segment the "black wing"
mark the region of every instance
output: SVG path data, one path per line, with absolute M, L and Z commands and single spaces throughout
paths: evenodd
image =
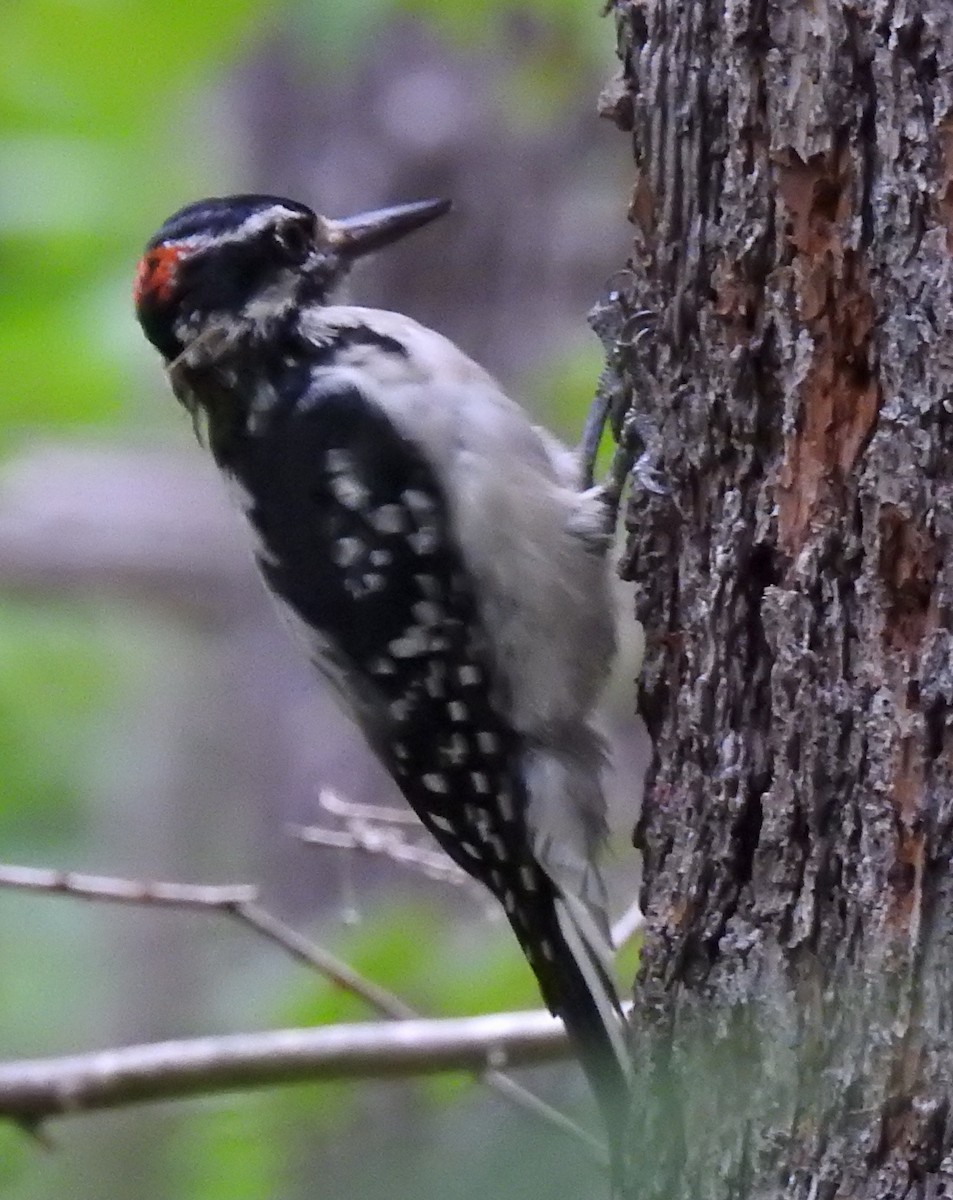
M 452 538 L 446 502 L 432 468 L 383 413 L 356 389 L 346 389 L 272 415 L 235 445 L 226 467 L 247 492 L 248 516 L 258 535 L 260 567 L 270 588 L 309 628 L 319 631 L 323 651 L 369 701 L 362 721 L 367 735 L 422 820 L 463 868 L 482 877 L 505 902 L 503 864 L 515 854 L 530 861 L 523 816 L 525 806 L 517 759 L 518 738 L 494 705 L 474 590 Z

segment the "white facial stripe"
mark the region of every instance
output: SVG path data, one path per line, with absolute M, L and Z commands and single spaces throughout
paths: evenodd
M 284 206 L 276 204 L 264 210 L 254 213 L 235 228 L 215 235 L 197 234 L 182 238 L 170 238 L 166 244 L 193 250 L 201 250 L 243 240 L 271 226 L 279 226 L 289 220 L 298 219 L 303 215 Z
M 301 214 L 282 205 L 274 205 L 267 209 L 249 216 L 234 232 L 231 236 L 221 239 L 226 240 L 240 239 L 258 232 L 270 226 L 283 224 L 282 218 L 289 219 L 300 219 Z

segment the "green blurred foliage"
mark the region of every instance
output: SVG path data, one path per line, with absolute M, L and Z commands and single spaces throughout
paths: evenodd
M 338 932 L 333 951 L 367 977 L 376 980 L 423 1014 L 468 1015 L 510 1007 L 537 1007 L 539 998 L 531 973 L 503 921 L 481 926 L 472 938 L 462 936 L 455 920 L 448 922 L 440 907 L 407 903 L 389 905 L 386 912 Z M 367 1018 L 367 1006 L 352 995 L 328 983 L 316 991 L 313 980 L 307 978 L 300 993 L 291 997 L 281 1021 L 293 1025 L 321 1024 Z
M 189 105 L 255 29 L 267 8 L 254 0 L 207 3 L 170 2 L 154 5 L 141 0 L 13 0 L 5 6 L 0 53 L 0 260 L 0 437 L 0 450 L 36 427 L 117 423 L 129 417 L 128 378 L 116 343 L 129 345 L 136 334 L 125 304 L 138 248 L 148 229 L 197 184 L 209 148 L 192 145 L 181 122 Z M 177 125 L 181 134 L 173 145 L 170 140 Z
M 32 1157 L 31 1149 L 35 1151 L 35 1147 L 30 1147 L 27 1139 L 22 1130 L 9 1123 L 0 1123 L 0 1189 L 5 1194 L 28 1171 Z
M 501 47 L 511 45 L 516 30 L 521 53 L 513 57 L 513 73 L 528 85 L 521 98 L 537 108 L 533 86 L 560 98 L 569 96 L 582 66 L 608 61 L 611 48 L 597 19 L 600 8 L 589 0 L 524 0 L 519 5 L 507 0 L 389 0 L 362 0 L 349 4 L 315 4 L 306 0 L 294 0 L 291 9 L 294 22 L 306 37 L 308 51 L 319 57 L 326 68 L 345 70 L 360 47 L 383 22 L 396 15 L 414 17 L 425 21 L 435 34 L 445 38 L 462 51 L 489 44 Z
M 545 412 L 547 422 L 570 443 L 577 437 L 585 414 L 593 396 L 594 385 L 604 365 L 604 355 L 597 341 L 591 337 L 553 357 L 542 367 L 523 377 L 522 386 L 527 402 L 540 412 Z M 607 467 L 612 457 L 611 439 L 608 434 L 604 437 L 596 465 L 597 475 Z
M 304 1115 L 303 1111 L 287 1112 L 287 1096 L 283 1095 L 217 1099 L 191 1106 L 191 1119 L 181 1124 L 174 1141 L 175 1153 L 170 1158 L 170 1189 L 172 1194 L 209 1200 L 255 1200 L 280 1194 L 287 1129 Z M 318 1119 L 322 1110 L 313 1108 L 310 1115 Z M 318 1130 L 315 1135 L 321 1137 L 325 1131 Z
M 109 658 L 98 622 L 67 606 L 39 610 L 22 603 L 6 602 L 0 627 L 0 761 L 5 765 L 0 777 L 0 839 L 8 856 L 28 847 L 56 849 L 80 835 L 82 827 L 81 792 L 89 777 L 90 757 L 96 738 L 97 713 L 111 691 L 108 666 Z M 21 804 L 23 796 L 30 796 L 29 808 Z

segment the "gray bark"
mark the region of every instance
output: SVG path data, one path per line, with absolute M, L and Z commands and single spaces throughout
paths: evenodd
M 648 919 L 632 1029 L 639 1101 L 632 1131 L 640 1197 L 934 1197 L 953 1187 L 950 1116 L 953 973 L 953 664 L 950 657 L 953 614 L 953 338 L 953 7 L 948 0 L 649 0 L 615 5 L 623 79 L 605 98 L 605 113 L 633 134 L 638 173 L 630 206 L 636 239 L 629 273 L 617 279 L 616 324 L 647 303 L 660 313 L 654 338 L 615 355 L 635 410 L 655 428 L 668 497 L 637 490 L 630 499 L 624 573 L 637 582 L 636 612 L 648 635 L 640 702 L 656 746 L 638 837 L 645 856 L 643 903 Z

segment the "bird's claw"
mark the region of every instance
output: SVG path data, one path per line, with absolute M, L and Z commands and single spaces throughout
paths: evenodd
M 671 489 L 657 464 L 655 453 L 649 449 L 645 449 L 631 468 L 629 474 L 633 486 L 637 485 L 643 490 L 658 496 L 667 496 L 671 494 Z

